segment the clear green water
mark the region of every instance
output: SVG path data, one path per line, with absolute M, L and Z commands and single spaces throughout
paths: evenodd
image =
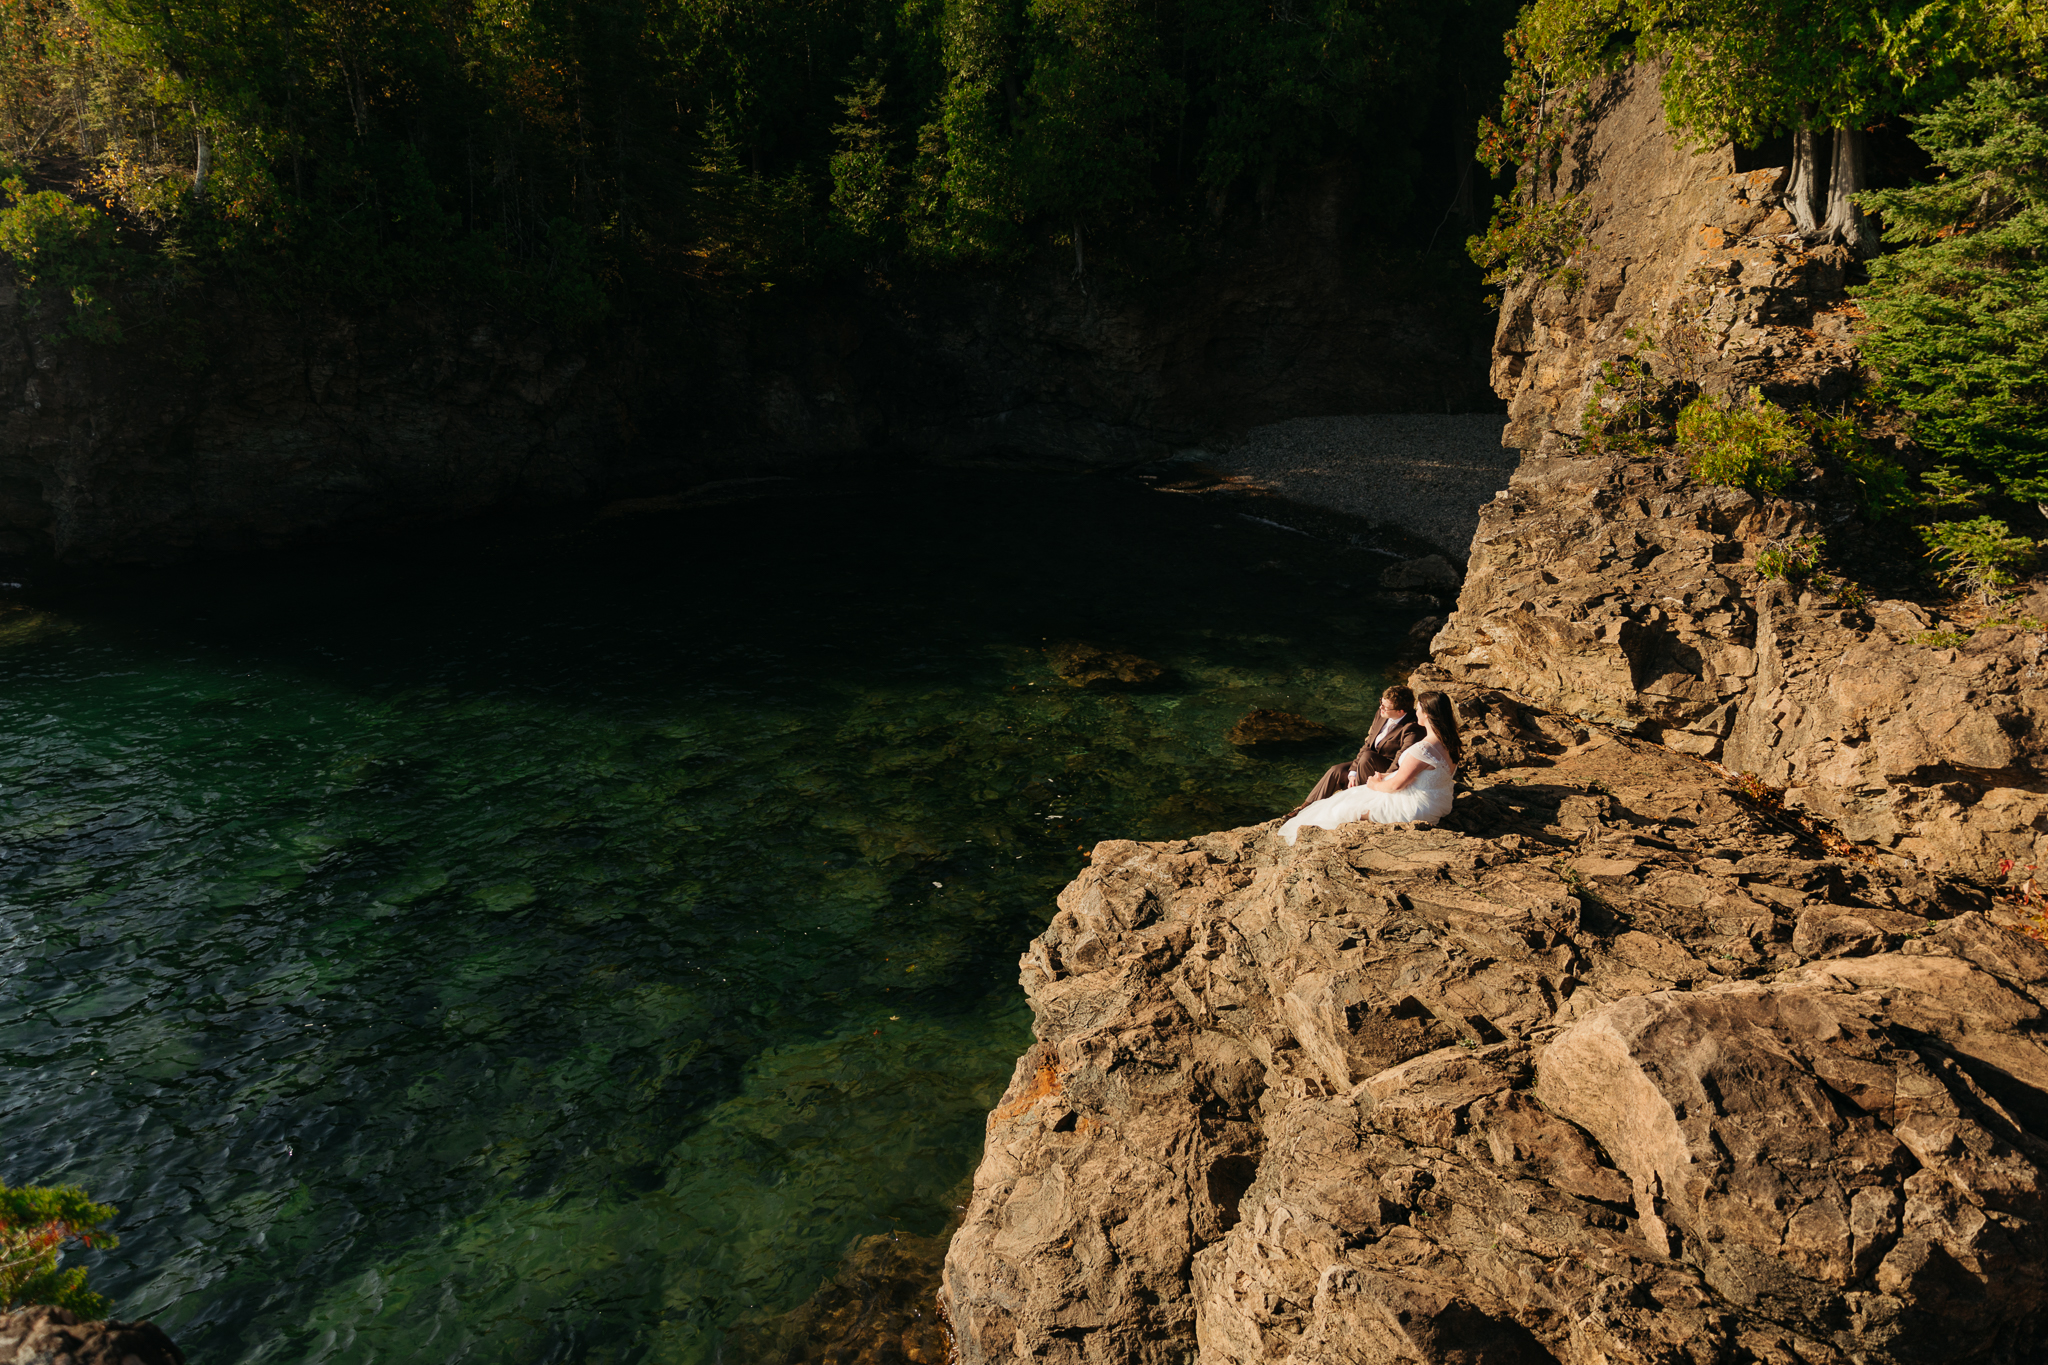
M 726 1326 L 786 1311 L 810 1295 L 858 1235 L 937 1230 L 978 1156 L 983 1117 L 1029 1038 L 1014 963 L 1096 839 L 1172 837 L 1262 819 L 1285 808 L 1330 754 L 1268 763 L 1234 752 L 1223 736 L 1249 706 L 1281 706 L 1358 730 L 1409 615 L 1359 607 L 1342 581 L 1383 564 L 1107 479 L 959 474 L 603 522 L 580 534 L 437 533 L 438 545 L 130 576 L 34 601 L 49 618 L 0 650 L 0 1180 L 77 1183 L 122 1207 L 120 1248 L 91 1258 L 118 1315 L 162 1322 L 195 1361 L 714 1361 Z M 1171 664 L 1177 685 L 1135 696 L 1082 693 L 1050 672 L 1045 641 L 1090 638 Z

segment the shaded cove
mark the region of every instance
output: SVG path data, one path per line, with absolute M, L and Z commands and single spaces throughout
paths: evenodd
M 119 1317 L 155 1317 L 195 1360 L 715 1360 L 730 1333 L 803 1302 L 857 1237 L 942 1228 L 980 1152 L 983 1121 L 1030 1034 L 1014 964 L 1097 839 L 1180 837 L 1278 814 L 1346 744 L 1269 761 L 1232 749 L 1224 736 L 1255 705 L 1299 711 L 1356 736 L 1415 611 L 1371 606 L 1366 585 L 1384 561 L 1101 476 L 949 472 L 887 481 L 765 482 L 547 537 L 505 527 L 433 532 L 433 541 L 102 578 L 12 601 L 0 619 L 0 1181 L 77 1184 L 120 1206 L 121 1247 L 89 1258 Z M 1075 638 L 1148 656 L 1172 671 L 1150 690 L 1084 692 L 1054 673 L 1048 648 Z

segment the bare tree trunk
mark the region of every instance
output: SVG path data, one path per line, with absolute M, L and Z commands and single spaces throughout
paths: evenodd
M 206 182 L 210 171 L 211 148 L 206 129 L 198 120 L 198 110 L 195 102 L 191 107 L 195 118 L 194 131 L 196 146 L 196 158 L 193 179 L 193 195 L 195 199 L 203 199 L 206 191 Z
M 1801 236 L 1812 236 L 1820 231 L 1821 175 L 1817 145 L 1817 133 L 1803 117 L 1793 136 L 1793 154 L 1791 170 L 1785 194 L 1786 206 Z
M 1835 129 L 1833 158 L 1827 193 L 1827 211 L 1822 230 L 1828 240 L 1846 245 L 1860 258 L 1875 257 L 1880 250 L 1876 235 L 1851 197 L 1862 188 L 1862 131 L 1852 126 Z
M 1073 228 L 1073 240 L 1075 263 L 1073 278 L 1081 285 L 1082 293 L 1086 294 L 1085 281 L 1085 261 L 1083 251 L 1083 238 L 1081 222 L 1077 218 Z

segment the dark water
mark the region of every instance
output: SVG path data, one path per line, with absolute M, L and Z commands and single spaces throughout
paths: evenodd
M 1409 616 L 1360 605 L 1352 588 L 1385 562 L 1252 525 L 1205 504 L 1102 479 L 986 474 L 827 489 L 601 522 L 576 535 L 470 532 L 435 547 L 151 574 L 37 599 L 0 626 L 0 1181 L 77 1183 L 120 1206 L 122 1246 L 91 1261 L 119 1316 L 157 1318 L 199 1365 L 236 1361 L 711 1361 L 728 1326 L 785 1312 L 808 1296 L 858 1235 L 940 1229 L 1028 1029 L 1014 962 L 1096 839 L 1173 837 L 1265 818 L 1285 808 L 1330 754 L 1260 762 L 1224 743 L 1231 722 L 1255 704 L 1292 708 L 1358 731 Z M 1174 667 L 1176 686 L 1127 696 L 1079 692 L 1052 674 L 1044 644 L 1071 636 L 1133 650 Z

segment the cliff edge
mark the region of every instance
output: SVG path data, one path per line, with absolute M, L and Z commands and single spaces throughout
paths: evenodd
M 1351 825 L 1283 846 L 1270 824 L 1167 845 L 1103 843 L 1022 965 L 1039 1036 L 992 1116 L 972 1201 L 949 1252 L 944 1290 L 960 1360 L 1299 1362 L 1816 1362 L 2027 1359 L 2037 1351 L 2047 1278 L 2048 948 L 2012 929 L 2009 911 L 1898 856 L 1836 846 L 1767 805 L 1746 803 L 1696 758 L 1522 707 L 1504 694 L 1465 691 L 1459 712 L 1475 743 L 1472 785 L 1442 829 Z
M 1170 844 L 1103 843 L 1021 963 L 1038 1035 L 998 1108 L 942 1289 L 963 1365 L 999 1360 L 1634 1365 L 2039 1360 L 2048 1292 L 2048 958 L 2035 905 L 1982 890 L 2000 858 L 2037 861 L 2048 838 L 2039 633 L 1986 628 L 1953 649 L 1925 643 L 1926 612 L 1908 601 L 1840 602 L 1756 573 L 1756 555 L 1841 525 L 1827 493 L 1783 501 L 1695 483 L 1668 453 L 1610 453 L 1577 438 L 1605 366 L 1658 338 L 1652 366 L 1682 366 L 1701 391 L 1832 401 L 1857 377 L 1845 255 L 1802 247 L 1779 203 L 1781 171 L 1739 171 L 1726 153 L 1685 154 L 1663 129 L 1653 73 L 1630 71 L 1607 86 L 1560 173 L 1586 209 L 1588 279 L 1576 289 L 1530 282 L 1506 297 L 1493 367 L 1522 459 L 1510 487 L 1483 510 L 1460 600 L 1417 677 L 1453 693 L 1470 750 L 1457 807 L 1438 829 L 1354 825 L 1282 845 L 1271 824 Z

